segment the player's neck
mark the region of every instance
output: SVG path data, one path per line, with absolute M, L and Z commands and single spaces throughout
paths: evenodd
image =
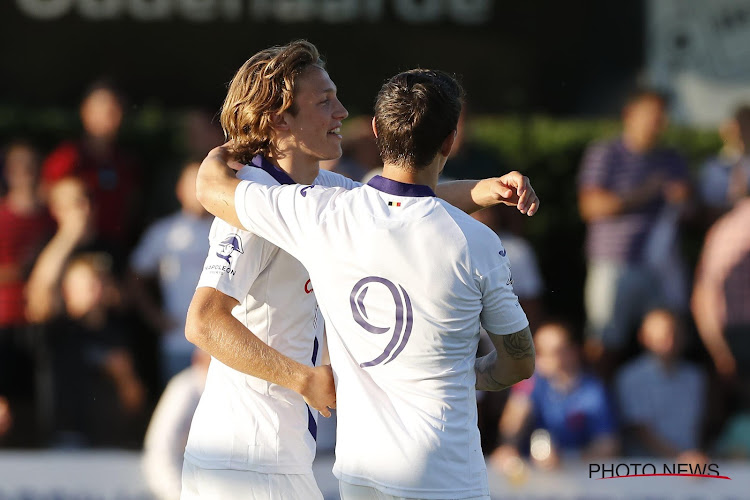
M 410 184 L 424 185 L 429 187 L 434 191 L 437 185 L 439 175 L 442 166 L 436 161 L 420 170 L 407 169 L 397 164 L 385 164 L 383 170 L 382 176 L 389 179 L 400 182 Z
M 269 155 L 268 160 L 288 174 L 295 183 L 307 185 L 312 184 L 319 173 L 319 160 L 302 153 L 291 151 L 293 152 L 286 152 L 275 157 Z

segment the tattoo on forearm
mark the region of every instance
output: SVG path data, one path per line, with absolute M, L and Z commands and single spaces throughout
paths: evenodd
M 482 390 L 495 391 L 502 390 L 513 384 L 506 384 L 495 380 L 492 374 L 492 371 L 497 361 L 497 352 L 494 351 L 489 354 L 481 358 L 478 358 L 475 364 L 476 382 L 475 388 L 478 390 Z
M 529 334 L 528 329 L 523 329 L 525 330 L 508 335 L 503 336 L 503 345 L 506 351 L 513 359 L 518 360 L 533 356 L 533 345 L 531 336 Z

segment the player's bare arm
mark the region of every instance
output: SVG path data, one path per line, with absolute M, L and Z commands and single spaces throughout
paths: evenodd
M 439 184 L 436 189 L 436 195 L 469 214 L 500 203 L 510 206 L 515 206 L 522 213 L 532 216 L 539 210 L 540 202 L 528 178 L 517 171 L 512 171 L 500 177 L 484 179 L 479 181 L 473 180 L 452 181 Z
M 497 335 L 490 333 L 490 337 L 495 347 L 495 351 L 476 360 L 475 366 L 476 380 L 476 390 L 497 391 L 505 389 L 524 379 L 528 378 L 533 374 L 535 366 L 535 351 L 531 332 L 528 326 L 522 330 L 509 335 Z
M 234 298 L 213 288 L 201 287 L 196 290 L 188 312 L 186 326 L 186 336 L 188 340 L 231 368 L 247 374 L 288 388 L 302 395 L 307 403 L 326 417 L 330 416 L 329 408 L 335 408 L 336 397 L 333 376 L 330 366 L 310 367 L 297 362 L 280 353 L 260 340 L 230 313 L 238 303 Z
M 235 227 L 244 229 L 237 216 L 234 197 L 236 188 L 240 181 L 236 176 L 236 172 L 229 167 L 231 156 L 229 149 L 225 145 L 212 149 L 200 165 L 196 182 L 196 197 L 208 212 Z
M 436 195 L 468 213 L 501 203 L 511 206 L 516 206 L 518 210 L 530 216 L 534 215 L 539 210 L 540 202 L 528 178 L 517 171 L 513 171 L 500 177 L 484 179 L 479 181 L 473 180 L 452 181 L 440 184 L 436 188 Z M 202 162 L 196 183 L 197 197 L 206 210 L 236 227 L 243 227 L 237 217 L 234 206 L 234 193 L 239 181 L 230 167 L 231 153 L 228 147 L 224 145 L 213 149 Z

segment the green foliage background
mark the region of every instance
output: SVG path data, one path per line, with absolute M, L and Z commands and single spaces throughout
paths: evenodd
M 614 137 L 619 133 L 618 120 L 584 119 L 561 119 L 542 116 L 502 117 L 476 117 L 471 123 L 468 132 L 469 140 L 497 156 L 500 163 L 510 169 L 517 169 L 529 176 L 543 203 L 540 213 L 524 222 L 525 235 L 536 250 L 546 283 L 545 303 L 550 312 L 578 322 L 583 320 L 582 293 L 585 270 L 583 250 L 585 228 L 577 212 L 576 179 L 584 149 L 593 141 Z M 173 181 L 184 158 L 185 140 L 180 125 L 184 111 L 178 110 L 166 111 L 158 105 L 147 105 L 130 107 L 123 129 L 122 142 L 141 159 L 147 181 L 144 186 L 147 213 L 151 219 L 176 208 L 173 192 Z M 4 144 L 14 138 L 27 138 L 34 142 L 42 153 L 47 153 L 61 140 L 80 135 L 80 126 L 75 109 L 49 108 L 31 110 L 16 108 L 0 108 L 0 143 Z M 678 149 L 684 155 L 694 175 L 705 158 L 717 152 L 722 145 L 716 131 L 671 126 L 665 134 L 664 142 Z M 689 266 L 694 266 L 706 227 L 689 226 L 683 229 L 683 247 Z

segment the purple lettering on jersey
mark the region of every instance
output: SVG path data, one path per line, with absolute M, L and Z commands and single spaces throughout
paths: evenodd
M 392 360 L 397 357 L 404 348 L 410 336 L 412 322 L 413 324 L 412 308 L 410 299 L 408 295 L 401 285 L 399 285 L 403 294 L 405 301 L 405 308 L 407 312 L 406 325 L 407 323 L 407 330 L 402 338 L 400 343 L 393 353 L 391 357 L 386 363 L 390 362 Z
M 397 289 L 395 284 L 384 278 L 372 276 L 359 280 L 350 293 L 350 304 L 354 320 L 365 330 L 374 334 L 381 334 L 387 332 L 391 327 L 379 327 L 368 322 L 364 302 L 364 298 L 370 283 L 380 283 L 386 286 L 393 296 L 396 311 L 392 338 L 382 353 L 371 361 L 360 363 L 360 367 L 374 366 L 384 362 L 389 364 L 403 349 L 410 336 L 413 323 L 412 305 L 409 296 L 403 287 L 399 285 Z
M 387 327 L 378 327 L 370 324 L 366 321 L 367 317 L 367 313 L 364 304 L 364 298 L 367 292 L 368 288 L 363 286 L 357 295 L 356 302 L 356 310 L 353 306 L 353 313 L 355 321 L 364 329 L 373 334 L 381 334 L 386 332 L 391 328 Z M 354 294 L 354 289 L 351 293 Z M 361 283 L 361 281 L 357 284 Z

